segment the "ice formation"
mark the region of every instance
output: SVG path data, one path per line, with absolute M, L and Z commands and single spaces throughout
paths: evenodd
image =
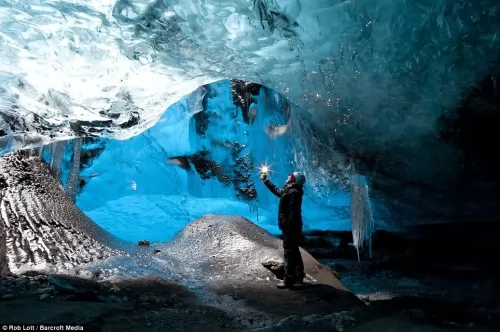
M 4 119 L 2 149 L 38 144 L 63 137 L 90 132 L 125 139 L 152 126 L 166 109 L 183 96 L 204 84 L 226 78 L 247 79 L 273 88 L 315 115 L 316 123 L 331 131 L 335 123 L 349 122 L 349 127 L 378 132 L 381 145 L 403 135 L 416 138 L 430 130 L 434 119 L 455 104 L 460 92 L 474 84 L 497 58 L 499 47 L 495 33 L 499 24 L 498 3 L 493 0 L 451 2 L 447 0 L 429 1 L 326 1 L 274 0 L 232 0 L 223 2 L 206 0 L 160 1 L 147 0 L 23 1 L 5 0 L 0 3 L 0 84 L 1 114 Z
M 473 167 L 463 168 L 469 156 L 439 136 L 442 117 L 455 118 L 463 94 L 484 81 L 496 91 L 500 49 L 497 33 L 500 23 L 500 4 L 495 0 L 461 1 L 437 0 L 394 1 L 254 0 L 96 0 L 80 1 L 32 0 L 28 1 L 2 0 L 0 7 L 0 153 L 52 143 L 53 172 L 64 177 L 63 183 L 74 190 L 75 171 L 64 174 L 58 169 L 59 156 L 63 139 L 79 136 L 93 136 L 125 139 L 139 135 L 170 116 L 165 110 L 186 95 L 206 84 L 225 79 L 242 79 L 262 84 L 280 93 L 294 105 L 297 116 L 268 132 L 278 138 L 286 131 L 301 139 L 302 155 L 294 154 L 294 165 L 306 169 L 309 162 L 317 164 L 316 195 L 322 196 L 321 182 L 339 176 L 336 186 L 352 173 L 345 157 L 354 160 L 358 171 L 374 183 L 371 197 L 380 197 L 405 216 L 398 223 L 427 220 L 490 217 L 497 212 L 495 175 L 476 174 Z M 136 193 L 149 185 L 131 179 L 129 185 Z M 250 118 L 256 109 L 248 104 Z M 482 131 L 474 127 L 471 136 Z M 465 200 L 467 205 L 456 203 Z M 476 151 L 477 145 L 468 150 Z
M 352 223 L 353 243 L 357 251 L 359 261 L 361 258 L 360 252 L 367 248 L 368 252 L 368 257 L 372 259 L 372 236 L 374 229 L 374 221 L 370 201 L 368 185 L 364 176 L 356 174 L 351 177 L 351 202 L 350 209 Z
M 264 88 L 255 89 L 255 94 L 247 97 L 253 101 L 247 106 L 255 112 L 252 119 L 246 119 L 246 114 L 241 107 L 234 104 L 232 84 L 228 81 L 221 81 L 201 88 L 183 98 L 169 109 L 155 125 L 140 135 L 124 141 L 105 139 L 99 144 L 84 144 L 83 148 L 88 150 L 94 147 L 103 150 L 80 172 L 83 188 L 77 197 L 77 204 L 87 215 L 114 234 L 129 240 L 139 240 L 145 238 L 155 241 L 167 240 L 191 221 L 208 213 L 236 214 L 242 215 L 275 234 L 279 233 L 276 221 L 277 200 L 263 185 L 259 179 L 259 165 L 270 164 L 270 177 L 278 185 L 282 185 L 289 173 L 296 169 L 303 171 L 308 178 L 304 208 L 305 227 L 311 229 L 350 229 L 348 193 L 339 189 L 345 182 L 340 174 L 336 179 L 325 176 L 321 163 L 305 160 L 310 154 L 303 143 L 304 138 L 290 133 L 274 138 L 267 137 L 266 130 L 268 126 L 284 124 L 289 121 L 283 111 L 289 109 L 288 102 L 277 92 Z M 73 150 L 69 147 L 65 151 L 70 156 Z M 293 121 L 301 121 L 292 116 Z

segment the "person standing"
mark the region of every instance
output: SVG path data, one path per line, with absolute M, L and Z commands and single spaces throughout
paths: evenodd
M 280 189 L 276 186 L 268 179 L 267 172 L 261 173 L 261 179 L 270 191 L 279 198 L 278 221 L 278 225 L 283 234 L 283 240 L 285 276 L 283 281 L 276 286 L 281 289 L 287 288 L 297 283 L 302 283 L 305 276 L 303 263 L 299 247 L 302 237 L 302 229 L 303 225 L 302 216 L 302 200 L 304 192 L 303 187 L 306 179 L 304 175 L 300 172 L 295 171 L 288 176 L 284 187 Z

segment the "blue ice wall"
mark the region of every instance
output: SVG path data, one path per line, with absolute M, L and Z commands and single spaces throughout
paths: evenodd
M 77 197 L 77 204 L 87 215 L 104 228 L 123 239 L 135 241 L 142 239 L 153 241 L 166 241 L 191 221 L 208 213 L 222 213 L 242 215 L 274 233 L 278 233 L 276 219 L 278 199 L 269 192 L 259 179 L 259 165 L 266 164 L 271 166 L 270 179 L 281 187 L 290 172 L 297 170 L 304 172 L 307 178 L 303 208 L 305 229 L 350 229 L 349 194 L 331 187 L 329 193 L 318 195 L 318 177 L 307 158 L 308 153 L 302 143 L 303 137 L 292 132 L 272 139 L 265 133 L 269 125 L 284 125 L 290 120 L 285 113 L 286 101 L 273 90 L 262 88 L 249 108 L 255 116 L 251 124 L 243 121 L 241 109 L 233 104 L 230 81 L 221 81 L 195 91 L 167 109 L 155 126 L 140 135 L 124 141 L 104 140 L 105 149 L 79 174 L 87 182 Z M 249 156 L 254 167 L 248 173 L 257 193 L 257 199 L 248 201 L 238 196 L 234 185 L 221 182 L 218 178 L 203 179 L 195 170 L 188 171 L 166 161 L 173 156 L 188 156 L 203 150 L 210 151 L 210 158 L 228 173 L 238 169 L 235 159 L 224 143 L 239 143 L 244 147 L 239 156 Z M 196 122 L 193 116 L 198 112 L 209 112 L 211 117 L 203 136 L 196 132 Z
M 74 162 L 80 162 L 80 160 L 75 160 L 74 147 L 75 149 L 76 139 L 70 139 L 72 140 L 59 141 L 43 147 L 39 149 L 39 153 L 45 162 L 50 165 L 54 174 L 59 180 L 66 192 L 70 191 L 71 182 L 70 178 L 73 165 Z M 78 172 L 74 176 L 79 178 Z M 79 156 L 75 157 L 79 159 Z

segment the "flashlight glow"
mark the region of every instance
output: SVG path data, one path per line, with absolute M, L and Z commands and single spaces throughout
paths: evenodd
M 266 160 L 266 162 L 262 163 L 261 162 L 259 167 L 256 167 L 259 171 L 261 175 L 266 175 L 270 173 L 272 173 L 271 166 L 273 165 L 269 165 Z

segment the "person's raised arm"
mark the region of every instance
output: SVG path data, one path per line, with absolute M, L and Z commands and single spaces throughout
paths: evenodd
M 277 186 L 276 186 L 268 179 L 267 174 L 262 174 L 260 178 L 262 178 L 261 179 L 269 190 L 275 195 L 280 198 L 283 194 L 283 190 L 278 188 Z

